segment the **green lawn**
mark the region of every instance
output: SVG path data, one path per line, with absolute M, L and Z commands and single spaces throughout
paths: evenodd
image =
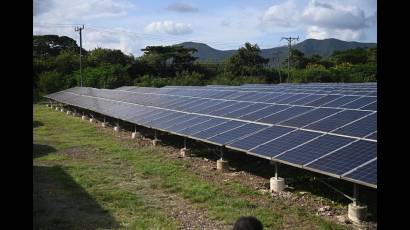
M 109 133 L 98 130 L 95 126 L 78 118 L 47 108 L 43 105 L 33 105 L 33 111 L 33 222 L 36 229 L 116 229 L 120 228 L 137 229 L 177 229 L 183 226 L 183 220 L 171 217 L 170 210 L 177 207 L 168 200 L 171 195 L 176 202 L 181 204 L 181 209 L 191 208 L 199 211 L 206 218 L 220 228 L 230 228 L 238 217 L 251 214 L 261 220 L 267 229 L 344 229 L 345 227 L 327 221 L 303 209 L 286 205 L 281 201 L 259 193 L 237 183 L 232 183 L 226 186 L 208 181 L 189 171 L 181 159 L 171 159 L 164 153 L 165 146 L 133 148 Z M 262 205 L 251 201 L 256 197 L 263 201 Z M 208 173 L 220 173 L 214 171 Z

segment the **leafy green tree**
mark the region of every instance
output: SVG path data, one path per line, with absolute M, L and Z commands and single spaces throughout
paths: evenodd
M 262 75 L 265 70 L 265 66 L 269 60 L 262 57 L 260 54 L 261 51 L 257 44 L 253 45 L 247 42 L 243 47 L 239 48 L 238 52 L 229 58 L 227 65 L 227 70 L 232 73 L 236 76 L 241 76 Z
M 366 49 L 362 48 L 355 48 L 357 49 L 352 49 L 344 51 L 336 51 L 331 55 L 330 59 L 337 64 L 345 63 L 358 64 L 363 64 L 367 62 L 368 58 L 368 52 Z

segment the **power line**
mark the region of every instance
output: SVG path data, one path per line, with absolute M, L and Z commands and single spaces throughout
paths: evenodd
M 290 37 L 282 37 L 281 40 L 287 40 L 288 42 L 288 74 L 287 83 L 289 83 L 290 75 L 290 69 L 291 53 L 291 46 L 292 40 L 296 40 L 297 41 L 299 40 L 299 36 L 294 38 Z

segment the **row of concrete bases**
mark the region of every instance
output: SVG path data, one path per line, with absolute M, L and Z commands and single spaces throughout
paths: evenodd
M 354 188 L 353 197 L 347 195 L 333 187 L 325 183 L 327 185 L 344 196 L 352 201 L 348 206 L 348 218 L 355 224 L 361 226 L 366 221 L 367 217 L 367 205 L 359 204 L 358 199 L 358 195 L 357 186 L 358 185 L 354 184 Z M 270 178 L 270 191 L 278 193 L 284 191 L 286 188 L 285 179 L 277 176 L 278 163 L 271 161 L 270 163 L 275 166 L 275 176 Z M 224 172 L 229 169 L 229 162 L 223 158 L 223 148 L 221 148 L 220 154 L 221 158 L 216 162 L 217 166 L 217 170 Z M 52 104 L 46 104 L 46 106 L 56 110 L 57 111 L 65 112 L 67 115 L 78 116 L 77 112 L 64 109 L 64 105 Z M 180 155 L 183 157 L 190 157 L 190 149 L 186 148 L 186 138 L 184 138 L 184 147 L 180 151 Z M 90 123 L 94 123 L 98 122 L 92 117 L 88 117 L 82 114 L 81 119 L 84 120 L 89 120 Z M 160 142 L 159 138 L 158 140 L 155 130 L 155 136 L 152 142 L 152 146 L 157 146 Z M 113 127 L 114 132 L 119 132 L 121 129 L 118 123 L 117 125 Z M 104 121 L 100 123 L 103 128 L 107 127 L 107 123 L 104 118 Z M 135 130 L 131 135 L 131 139 L 135 139 L 137 134 Z

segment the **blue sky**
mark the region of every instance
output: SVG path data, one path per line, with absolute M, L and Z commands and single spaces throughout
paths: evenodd
M 377 2 L 373 0 L 256 0 L 252 1 L 238 0 L 150 0 L 137 1 L 127 0 L 33 0 L 33 34 L 55 34 L 68 36 L 78 41 L 79 36 L 73 29 L 76 24 L 86 24 L 83 33 L 83 48 L 90 49 L 99 47 L 119 49 L 128 54 L 141 55 L 140 49 L 148 45 L 168 45 L 188 41 L 202 42 L 218 49 L 237 49 L 246 42 L 256 43 L 262 48 L 268 48 L 287 44 L 279 38 L 286 36 L 299 36 L 301 41 L 308 38 L 324 39 L 329 38 L 336 38 L 349 41 L 377 42 Z

